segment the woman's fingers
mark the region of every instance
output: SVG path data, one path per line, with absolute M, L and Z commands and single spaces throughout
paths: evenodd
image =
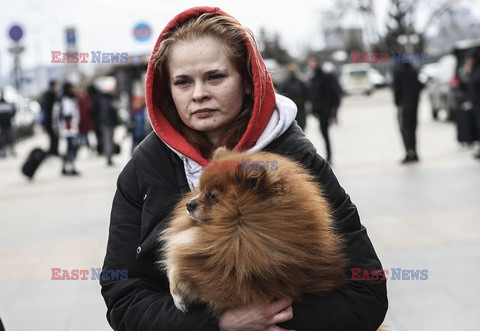
M 273 316 L 272 320 L 272 324 L 276 324 L 284 322 L 292 319 L 293 317 L 293 309 L 291 305 L 290 305 L 285 308 L 277 313 L 277 314 Z

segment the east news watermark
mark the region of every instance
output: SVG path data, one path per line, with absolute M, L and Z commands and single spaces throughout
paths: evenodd
M 51 280 L 124 280 L 128 279 L 128 269 L 114 270 L 102 270 L 101 268 L 79 269 L 73 269 L 51 268 Z
M 373 52 L 351 51 L 351 63 L 411 63 L 423 64 L 428 63 L 428 53 L 412 53 L 399 51 L 385 52 Z
M 380 270 L 368 270 L 360 268 L 351 268 L 351 280 L 412 280 L 410 281 L 419 280 L 428 280 L 429 276 L 428 273 L 428 269 L 409 269 L 395 268 Z
M 128 63 L 128 52 L 117 53 L 97 51 L 85 52 L 73 52 L 51 51 L 51 63 L 90 63 L 97 64 Z
M 242 159 L 241 162 L 233 160 L 219 161 L 213 160 L 208 166 L 204 166 L 202 170 L 205 171 L 228 171 L 236 169 L 239 164 L 241 164 L 241 171 L 278 171 L 278 160 L 257 160 L 253 161 L 250 159 Z

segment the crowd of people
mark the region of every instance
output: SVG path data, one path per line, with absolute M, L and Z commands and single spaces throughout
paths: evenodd
M 94 152 L 104 156 L 108 166 L 114 165 L 113 158 L 120 150 L 120 145 L 115 142 L 114 135 L 116 127 L 120 125 L 126 125 L 131 134 L 133 149 L 148 133 L 148 122 L 146 116 L 145 104 L 142 97 L 136 96 L 132 98 L 130 116 L 126 119 L 121 118 L 115 98 L 115 83 L 90 84 L 82 90 L 68 81 L 63 83 L 61 87 L 57 81 L 50 81 L 48 90 L 44 92 L 40 100 L 42 115 L 42 125 L 49 138 L 49 145 L 47 152 L 49 156 L 59 157 L 63 159 L 61 173 L 66 176 L 76 176 L 80 174 L 76 165 L 76 158 L 79 148 L 83 146 Z M 66 142 L 66 149 L 64 153 L 59 153 L 59 144 L 62 139 Z M 94 134 L 95 142 L 90 141 Z

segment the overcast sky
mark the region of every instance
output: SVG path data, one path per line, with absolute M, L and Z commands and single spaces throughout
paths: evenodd
M 77 47 L 80 52 L 100 51 L 105 52 L 128 52 L 129 54 L 150 53 L 157 35 L 169 20 L 180 11 L 199 5 L 218 6 L 235 17 L 257 35 L 261 26 L 269 32 L 279 32 L 283 42 L 294 55 L 298 55 L 308 46 L 317 49 L 322 46 L 323 40 L 320 31 L 320 13 L 323 9 L 333 6 L 335 2 L 312 0 L 268 1 L 256 0 L 225 0 L 221 1 L 209 0 L 205 1 L 191 0 L 147 0 L 131 1 L 119 0 L 113 1 L 91 0 L 0 0 L 0 75 L 3 76 L 11 70 L 12 58 L 8 51 L 11 41 L 8 36 L 8 30 L 15 23 L 23 26 L 24 36 L 21 41 L 25 48 L 22 58 L 23 67 L 28 68 L 38 65 L 45 65 L 51 63 L 51 51 L 66 51 L 65 38 L 65 27 L 75 26 L 77 31 Z M 153 36 L 148 42 L 137 42 L 133 36 L 133 27 L 141 21 L 150 24 L 153 30 Z M 384 20 L 388 0 L 376 0 L 378 20 Z M 354 15 L 347 20 L 346 24 L 353 26 L 362 25 L 361 17 Z M 479 4 L 480 0 L 473 0 Z
M 22 42 L 26 49 L 22 57 L 22 64 L 27 67 L 51 62 L 51 50 L 65 51 L 65 26 L 76 26 L 78 50 L 82 52 L 98 51 L 107 52 L 149 53 L 158 34 L 170 19 L 182 10 L 199 5 L 218 6 L 235 17 L 257 35 L 261 26 L 269 32 L 279 32 L 284 42 L 294 54 L 298 54 L 310 44 L 313 48 L 320 48 L 323 42 L 320 33 L 320 11 L 328 5 L 317 0 L 275 1 L 247 0 L 209 1 L 169 0 L 110 1 L 92 0 L 42 0 L 38 1 L 26 0 L 0 0 L 0 55 L 1 65 L 0 72 L 3 76 L 12 62 L 8 49 L 11 44 L 8 34 L 9 28 L 16 23 L 23 27 L 24 35 Z M 146 42 L 137 42 L 133 36 L 133 27 L 139 22 L 146 22 L 151 25 L 154 37 Z

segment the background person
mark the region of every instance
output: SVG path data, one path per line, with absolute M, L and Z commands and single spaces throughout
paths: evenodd
M 66 152 L 63 158 L 62 169 L 62 175 L 71 176 L 78 176 L 79 174 L 76 168 L 75 163 L 78 147 L 78 140 L 80 116 L 75 86 L 69 82 L 63 84 L 62 92 L 62 96 L 60 101 L 61 105 L 60 107 L 59 122 L 60 136 L 66 140 L 67 146 Z
M 52 156 L 59 156 L 58 148 L 59 140 L 58 123 L 53 111 L 55 103 L 59 100 L 58 93 L 58 83 L 54 80 L 50 80 L 48 90 L 43 94 L 41 102 L 43 114 L 43 126 L 49 138 L 49 145 L 48 154 Z
M 290 156 L 308 168 L 325 190 L 325 197 L 330 202 L 338 231 L 347 237 L 346 250 L 351 266 L 368 270 L 383 269 L 358 215 L 356 208 L 338 182 L 331 169 L 294 121 L 296 112 L 292 101 L 280 95 L 275 95 L 272 82 L 251 33 L 236 20 L 218 8 L 198 7 L 183 11 L 167 24 L 156 43 L 148 66 L 146 82 L 146 102 L 154 132 L 145 138 L 119 176 L 112 208 L 104 270 L 128 270 L 128 280 L 101 280 L 102 292 L 108 309 L 107 316 L 110 325 L 117 330 L 281 330 L 286 329 L 375 330 L 385 318 L 387 302 L 385 281 L 353 281 L 325 296 L 306 295 L 297 303 L 288 298 L 280 298 L 272 303 L 259 303 L 227 310 L 217 319 L 213 319 L 204 305 L 191 305 L 187 314 L 177 310 L 169 290 L 168 278 L 156 265 L 158 250 L 157 240 L 180 196 L 197 186 L 202 167 L 206 165 L 216 147 L 223 146 L 232 149 L 252 151 L 264 150 Z
M 420 93 L 423 87 L 422 83 L 418 80 L 418 71 L 409 63 L 398 63 L 394 66 L 393 75 L 393 84 L 394 100 L 398 113 L 398 120 L 400 131 L 405 149 L 405 156 L 401 163 L 405 164 L 419 161 L 417 150 L 416 130 L 417 128 L 418 108 Z
M 88 92 L 88 88 L 83 90 L 82 91 L 78 99 L 78 104 L 80 112 L 79 133 L 79 147 L 86 146 L 90 151 L 92 148 L 89 138 L 89 134 L 93 129 L 93 122 L 91 116 L 92 101 L 91 100 Z
M 280 93 L 290 98 L 294 102 L 297 107 L 297 113 L 296 120 L 299 126 L 304 130 L 306 126 L 306 115 L 305 104 L 308 98 L 308 89 L 305 83 L 298 77 L 298 73 L 299 69 L 295 63 L 291 63 L 288 67 L 288 76 L 281 86 L 279 90 Z
M 480 49 L 476 49 L 471 51 L 466 54 L 465 64 L 464 71 L 465 69 L 464 83 L 469 100 L 472 102 L 476 131 L 477 140 L 480 140 Z M 474 155 L 475 159 L 480 159 L 480 145 Z
M 14 104 L 7 102 L 4 98 L 3 91 L 0 90 L 0 156 L 5 157 L 8 149 L 12 155 L 16 156 L 14 145 L 15 145 L 15 141 L 12 121 L 16 113 L 16 108 Z
M 336 77 L 333 73 L 327 73 L 322 70 L 321 62 L 319 56 L 310 56 L 308 60 L 308 65 L 312 73 L 312 76 L 310 80 L 310 99 L 312 107 L 312 113 L 319 121 L 321 134 L 322 134 L 325 144 L 327 162 L 332 163 L 332 151 L 329 131 L 329 127 L 333 119 L 336 118 L 337 112 L 340 105 L 342 90 Z
M 146 136 L 147 132 L 147 118 L 145 102 L 143 97 L 137 96 L 132 97 L 132 105 L 129 111 L 129 118 L 127 126 L 128 130 L 132 137 L 132 156 L 135 149 Z
M 96 97 L 92 116 L 95 120 L 99 130 L 100 130 L 100 144 L 99 153 L 105 155 L 108 167 L 113 165 L 113 156 L 115 149 L 114 135 L 116 126 L 120 123 L 119 118 L 118 110 L 114 102 L 116 87 L 116 80 L 112 77 L 104 77 L 97 82 L 99 91 L 98 95 Z

